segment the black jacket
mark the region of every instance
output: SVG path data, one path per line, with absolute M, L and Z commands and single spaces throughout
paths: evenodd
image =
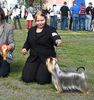
M 29 30 L 27 38 L 23 47 L 24 49 L 25 47 L 28 51 L 30 48 L 30 56 L 33 57 L 38 57 L 36 56 L 43 57 L 56 57 L 56 54 L 54 46 L 55 44 L 56 46 L 55 42 L 57 39 L 61 39 L 60 36 L 59 36 L 54 28 L 47 25 L 46 24 L 42 32 L 40 33 L 36 33 L 36 26 L 33 27 Z

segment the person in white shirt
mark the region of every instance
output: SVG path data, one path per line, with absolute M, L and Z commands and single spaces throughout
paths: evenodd
M 57 18 L 58 10 L 56 4 L 54 4 L 52 8 L 50 10 L 50 26 L 51 26 L 57 29 Z
M 24 18 L 25 10 L 26 8 L 23 4 L 21 7 L 21 18 Z
M 16 30 L 17 28 L 17 23 L 18 21 L 18 25 L 20 29 L 22 29 L 20 21 L 20 8 L 19 10 L 18 5 L 15 5 L 15 6 L 12 13 L 13 18 L 15 27 Z
M 4 7 L 3 6 L 3 10 L 5 15 L 5 20 L 8 24 L 8 9 Z

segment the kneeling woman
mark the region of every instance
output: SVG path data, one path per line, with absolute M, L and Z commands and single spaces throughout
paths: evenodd
M 56 54 L 54 46 L 60 46 L 61 42 L 61 39 L 59 35 L 56 31 L 56 29 L 52 27 L 47 25 L 47 19 L 44 11 L 40 10 L 42 11 L 38 11 L 35 15 L 35 24 L 37 24 L 28 31 L 28 35 L 26 40 L 22 49 L 22 53 L 25 54 L 30 50 L 30 54 L 29 57 L 28 57 L 23 69 L 22 74 L 22 80 L 25 82 L 36 82 L 40 84 L 50 83 L 51 81 L 51 75 L 48 71 L 47 67 L 46 66 L 46 59 L 49 57 L 56 57 Z

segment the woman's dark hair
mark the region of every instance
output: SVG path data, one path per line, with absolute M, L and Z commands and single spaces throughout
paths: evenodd
M 4 20 L 5 16 L 5 14 L 2 8 L 0 6 L 0 12 L 1 20 Z

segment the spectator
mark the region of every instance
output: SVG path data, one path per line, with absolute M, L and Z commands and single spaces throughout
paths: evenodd
M 79 28 L 79 15 L 80 7 L 77 5 L 75 1 L 73 1 L 73 5 L 70 9 L 72 15 L 73 23 L 73 31 L 77 31 Z
M 94 7 L 92 7 L 92 20 L 94 20 Z
M 57 18 L 58 10 L 56 4 L 54 4 L 50 10 L 50 26 L 51 26 L 57 29 Z
M 64 2 L 64 5 L 60 8 L 61 14 L 61 28 L 62 30 L 66 30 L 68 27 L 68 16 L 70 13 L 69 9 L 67 5 L 67 2 Z
M 72 21 L 73 23 L 72 15 L 70 13 L 69 24 L 69 30 L 72 30 Z
M 8 24 L 8 10 L 4 5 L 3 10 L 5 14 L 5 20 Z
M 86 32 L 87 31 L 91 31 L 91 27 L 92 15 L 92 4 L 91 1 L 86 9 L 86 16 L 85 27 Z
M 85 11 L 86 13 L 86 8 L 82 2 L 80 6 L 79 18 L 79 22 L 80 30 L 85 30 L 85 22 L 86 16 Z
M 15 27 L 16 30 L 17 28 L 17 23 L 18 21 L 18 25 L 21 30 L 22 28 L 20 20 L 20 8 L 19 10 L 18 5 L 15 5 L 15 6 L 12 13 L 13 18 Z
M 21 18 L 24 18 L 25 13 L 25 9 L 26 9 L 25 5 L 22 5 L 21 8 Z

